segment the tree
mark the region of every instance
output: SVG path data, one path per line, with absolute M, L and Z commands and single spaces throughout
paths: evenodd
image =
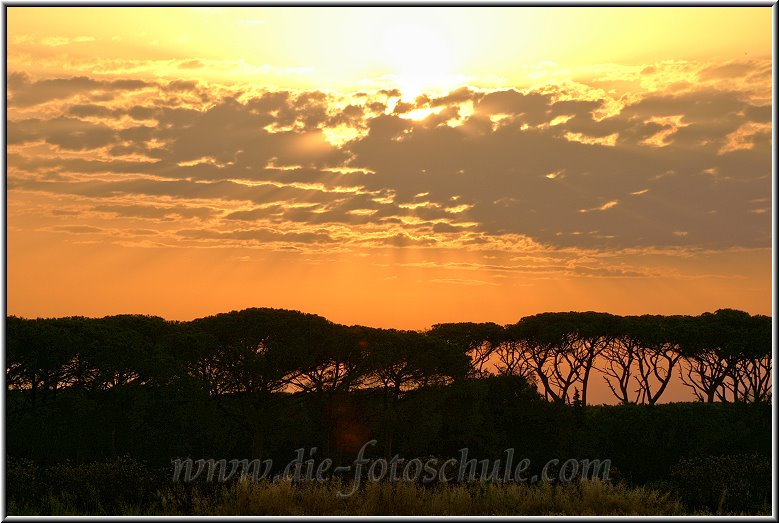
M 445 384 L 464 378 L 470 369 L 469 360 L 461 347 L 447 341 L 444 337 L 412 331 L 403 331 L 392 329 L 379 329 L 361 328 L 360 342 L 368 350 L 367 367 L 370 378 L 367 384 L 382 387 L 383 399 L 382 425 L 385 455 L 391 455 L 397 420 L 397 409 L 402 393 L 415 388 L 422 388 L 430 385 Z
M 490 358 L 496 347 L 502 339 L 502 327 L 494 323 L 481 323 L 463 322 L 457 323 L 435 324 L 427 334 L 432 337 L 438 338 L 458 348 L 470 357 L 471 370 L 468 375 L 475 377 L 483 377 L 489 374 L 488 366 Z
M 531 382 L 535 381 L 533 377 L 533 369 L 529 363 L 527 355 L 529 350 L 527 341 L 520 339 L 512 339 L 507 336 L 495 349 L 495 354 L 497 354 L 499 360 L 495 367 L 499 376 L 520 376 Z
M 571 338 L 567 330 L 558 323 L 556 313 L 544 313 L 523 318 L 516 324 L 507 327 L 506 337 L 514 343 L 525 345 L 526 350 L 522 352 L 527 367 L 532 369 L 543 389 L 545 398 L 557 403 L 569 403 L 568 393 L 572 385 L 580 379 L 580 369 L 570 344 Z
M 567 313 L 562 319 L 569 322 L 569 336 L 573 337 L 571 343 L 577 364 L 581 370 L 581 382 L 582 386 L 581 401 L 582 405 L 587 405 L 587 399 L 589 378 L 596 360 L 613 342 L 616 336 L 617 317 L 607 313 L 585 312 L 583 313 Z
M 750 337 L 750 317 L 747 313 L 730 309 L 721 309 L 713 313 L 705 313 L 691 320 L 682 338 L 681 345 L 685 367 L 681 374 L 681 379 L 693 392 L 700 401 L 713 402 L 717 399 L 727 401 L 725 394 L 728 387 L 727 380 L 734 378 L 741 355 L 745 353 Z M 735 396 L 738 396 L 737 377 L 736 382 L 731 384 Z
M 590 312 L 580 313 L 571 312 L 567 313 L 544 313 L 522 319 L 515 325 L 508 328 L 507 337 L 517 343 L 523 343 L 525 348 L 523 352 L 527 367 L 532 368 L 544 389 L 545 396 L 553 401 L 570 403 L 569 393 L 573 385 L 578 382 L 582 384 L 581 401 L 586 405 L 589 379 L 597 358 L 609 345 L 615 337 L 616 317 L 610 314 Z
M 40 400 L 45 401 L 55 396 L 59 390 L 68 385 L 68 363 L 72 357 L 73 344 L 64 320 L 46 319 L 35 319 L 29 320 L 10 316 L 6 322 L 6 341 L 7 345 L 6 364 L 6 376 L 9 387 L 29 391 L 30 402 L 34 405 Z
M 759 315 L 743 319 L 744 323 L 738 330 L 736 335 L 740 336 L 743 343 L 733 349 L 735 354 L 736 362 L 731 371 L 729 378 L 723 382 L 723 387 L 732 394 L 733 401 L 740 401 L 756 403 L 766 401 L 770 398 L 771 384 L 771 318 L 763 315 Z
M 638 372 L 636 378 L 639 385 L 637 403 L 656 404 L 672 379 L 674 367 L 682 356 L 678 341 L 689 326 L 690 318 L 682 316 L 641 316 L 635 325 L 636 329 L 635 335 L 639 341 L 639 348 L 637 352 Z M 657 388 L 653 390 L 656 384 Z
M 604 366 L 600 369 L 604 375 L 604 380 L 617 400 L 624 404 L 631 403 L 630 384 L 633 376 L 636 359 L 641 348 L 638 332 L 638 317 L 631 316 L 620 319 L 618 332 L 614 339 L 606 347 L 602 353 L 605 361 Z
M 347 392 L 360 386 L 367 378 L 366 365 L 365 366 L 367 353 L 364 346 L 359 342 L 359 333 L 356 329 L 337 325 L 327 322 L 309 326 L 308 334 L 309 338 L 304 345 L 297 347 L 297 365 L 285 378 L 287 382 L 304 392 L 324 393 Z
M 322 317 L 291 311 L 254 308 L 211 316 L 191 322 L 190 339 L 196 350 L 189 355 L 190 363 L 190 372 L 206 385 L 211 394 L 246 393 L 265 396 L 282 389 L 295 378 L 302 378 L 304 371 L 314 373 L 315 360 L 328 352 L 330 347 L 332 324 Z

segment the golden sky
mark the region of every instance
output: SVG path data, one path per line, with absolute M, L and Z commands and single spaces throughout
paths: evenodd
M 244 307 L 282 307 L 317 313 L 340 323 L 416 329 L 447 321 L 512 321 L 542 311 L 596 310 L 622 314 L 695 314 L 727 307 L 771 315 L 771 8 L 525 8 L 160 8 L 12 8 L 7 8 L 7 267 L 8 313 L 31 317 L 143 313 L 183 320 Z

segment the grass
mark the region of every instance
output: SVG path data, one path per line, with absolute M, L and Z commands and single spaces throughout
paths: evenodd
M 296 484 L 284 483 L 239 481 L 210 495 L 195 494 L 187 497 L 180 486 L 157 493 L 160 506 L 148 509 L 132 506 L 124 507 L 121 515 L 329 515 L 333 516 L 356 515 L 611 515 L 682 515 L 688 513 L 683 505 L 668 494 L 642 487 L 629 487 L 602 482 L 579 482 L 563 485 L 539 484 L 446 484 L 426 487 L 411 483 L 366 483 L 350 497 L 341 498 L 336 493 L 351 491 L 351 484 L 337 482 Z M 70 500 L 50 498 L 46 512 L 27 507 L 21 507 L 9 502 L 8 515 L 74 515 L 79 513 Z

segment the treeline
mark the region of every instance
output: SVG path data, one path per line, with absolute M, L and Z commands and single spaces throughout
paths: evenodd
M 334 324 L 319 316 L 284 310 L 250 309 L 180 323 L 147 316 L 40 319 L 6 318 L 6 439 L 8 455 L 48 466 L 63 462 L 86 463 L 127 455 L 165 469 L 174 458 L 270 459 L 281 468 L 294 456 L 295 449 L 318 447 L 316 457 L 347 463 L 367 440 L 378 439 L 373 457 L 457 457 L 464 446 L 477 458 L 502 459 L 508 447 L 540 468 L 549 459 L 611 458 L 615 470 L 633 484 L 662 479 L 680 459 L 701 456 L 748 454 L 770 455 L 770 319 L 729 310 L 693 317 L 624 317 L 592 313 L 539 314 L 507 326 L 468 323 L 437 325 L 424 333 Z M 680 370 L 704 402 L 650 405 L 660 397 L 663 379 Z M 628 405 L 585 407 L 587 383 L 606 377 Z
M 465 323 L 437 324 L 425 332 L 338 325 L 316 315 L 277 309 L 247 309 L 184 322 L 167 321 L 156 316 L 124 315 L 94 319 L 78 317 L 47 319 L 25 319 L 13 316 L 6 318 L 6 379 L 9 389 L 24 391 L 25 402 L 32 405 L 55 398 L 64 390 L 103 391 L 126 386 L 163 386 L 204 393 L 213 397 L 248 394 L 260 405 L 275 392 L 302 392 L 321 397 L 365 389 L 381 390 L 386 405 L 410 390 L 492 375 L 521 376 L 536 385 L 545 398 L 556 403 L 588 403 L 588 389 L 594 377 L 601 377 L 619 403 L 656 404 L 676 374 L 701 402 L 769 402 L 771 395 L 771 317 L 727 309 L 695 316 L 620 316 L 593 312 L 545 313 L 527 317 L 506 327 L 491 323 Z

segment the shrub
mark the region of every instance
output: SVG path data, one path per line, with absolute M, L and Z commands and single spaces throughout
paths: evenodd
M 43 475 L 40 468 L 31 460 L 23 458 L 16 458 L 8 456 L 6 462 L 6 496 L 10 503 L 13 502 L 15 506 L 27 506 L 39 504 L 47 495 L 47 486 L 43 479 Z
M 719 456 L 698 456 L 680 460 L 672 469 L 669 483 L 673 492 L 677 494 L 691 510 L 707 510 L 719 512 L 739 512 L 754 513 L 766 510 L 770 506 L 771 492 L 771 463 L 768 457 L 760 455 L 723 455 Z
M 161 471 L 152 470 L 144 463 L 128 457 L 120 457 L 110 461 L 75 465 L 69 462 L 63 462 L 47 467 L 42 467 L 27 459 L 9 458 L 7 462 L 7 495 L 10 505 L 22 512 L 27 507 L 37 507 L 42 514 L 67 513 L 105 515 L 123 513 L 138 507 L 154 507 L 158 505 L 156 490 L 163 485 Z

